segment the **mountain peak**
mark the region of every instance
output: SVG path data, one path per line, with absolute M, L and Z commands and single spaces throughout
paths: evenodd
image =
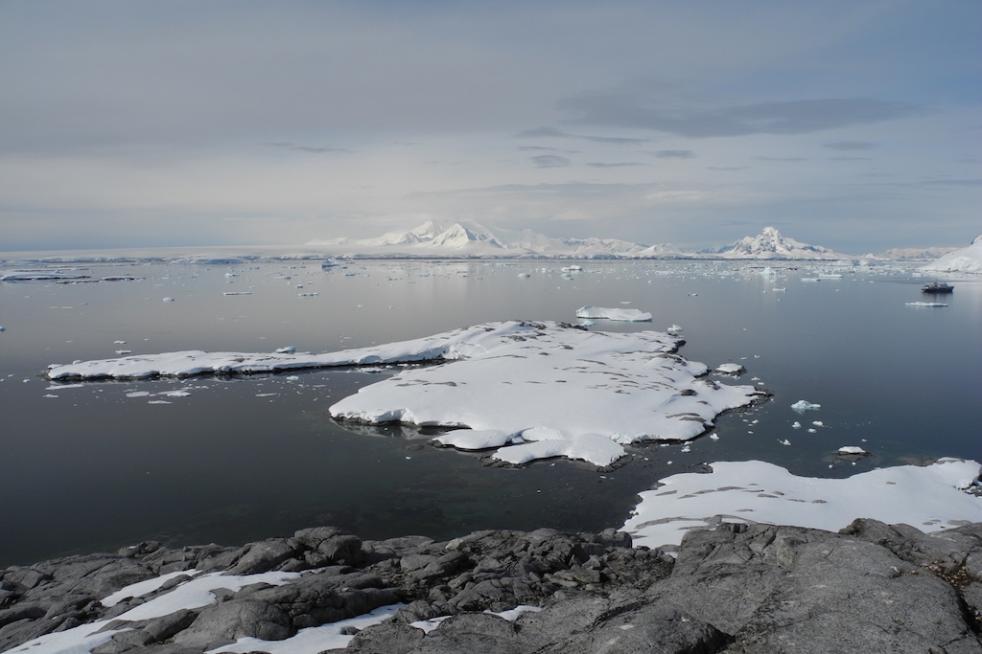
M 747 236 L 720 250 L 718 255 L 724 258 L 741 259 L 839 259 L 844 256 L 824 247 L 804 243 L 782 235 L 776 227 L 766 226 L 755 236 Z

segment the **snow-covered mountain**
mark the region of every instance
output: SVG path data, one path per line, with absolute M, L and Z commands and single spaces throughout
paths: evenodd
M 330 249 L 333 254 L 374 257 L 522 257 L 600 259 L 701 259 L 836 260 L 850 257 L 819 246 L 810 245 L 782 236 L 774 227 L 767 227 L 758 236 L 746 237 L 729 246 L 716 250 L 697 252 L 684 251 L 667 244 L 646 244 L 611 238 L 552 238 L 527 229 L 521 231 L 491 230 L 475 223 L 442 224 L 428 221 L 406 231 L 393 231 L 374 238 L 315 241 L 307 245 Z
M 871 255 L 876 258 L 887 259 L 897 261 L 930 261 L 941 257 L 958 249 L 957 247 L 945 246 L 932 246 L 930 247 L 892 248 L 878 254 Z
M 791 260 L 837 260 L 851 257 L 820 246 L 807 244 L 782 235 L 775 227 L 765 227 L 758 235 L 745 237 L 730 245 L 714 251 L 705 251 L 705 253 L 724 259 Z
M 483 257 L 600 258 L 687 258 L 697 256 L 663 244 L 647 245 L 624 240 L 605 238 L 553 238 L 528 230 L 513 232 L 506 230 L 494 231 L 475 223 L 460 223 L 442 224 L 428 221 L 407 231 L 392 231 L 378 237 L 363 239 L 337 239 L 311 242 L 307 245 L 328 248 L 339 254 L 348 254 L 360 256 Z
M 928 272 L 957 273 L 963 273 L 982 274 L 982 235 L 978 235 L 974 240 L 972 244 L 967 247 L 948 253 L 937 260 L 922 267 L 921 270 Z

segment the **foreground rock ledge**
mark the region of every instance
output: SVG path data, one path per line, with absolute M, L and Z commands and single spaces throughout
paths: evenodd
M 405 603 L 392 620 L 359 631 L 345 651 L 364 653 L 538 653 L 889 652 L 945 653 L 982 652 L 979 635 L 982 600 L 982 522 L 928 535 L 910 527 L 860 519 L 838 533 L 791 527 L 732 525 L 691 531 L 681 543 L 676 561 L 656 550 L 633 548 L 628 535 L 610 530 L 597 534 L 563 534 L 551 530 L 478 532 L 444 543 L 417 536 L 370 542 L 328 527 L 303 530 L 288 538 L 272 539 L 236 548 L 209 546 L 169 549 L 150 542 L 112 554 L 71 557 L 0 571 L 0 651 L 11 649 L 41 635 L 120 615 L 185 582 L 181 570 L 243 575 L 272 571 L 307 572 L 281 585 L 251 584 L 237 590 L 217 590 L 210 605 L 108 628 L 128 627 L 92 650 L 98 654 L 130 652 L 200 653 L 249 636 L 273 642 L 293 636 L 298 630 L 359 615 L 388 604 Z M 100 601 L 129 584 L 173 573 L 160 590 L 107 607 Z M 544 607 L 541 612 L 523 614 L 513 622 L 481 612 L 532 604 Z M 451 616 L 427 634 L 409 623 L 441 616 Z

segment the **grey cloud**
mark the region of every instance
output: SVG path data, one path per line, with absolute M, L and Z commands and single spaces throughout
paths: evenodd
M 692 150 L 682 149 L 668 149 L 664 150 L 658 150 L 653 154 L 658 158 L 662 158 L 685 159 L 692 158 L 696 155 Z
M 517 148 L 521 151 L 532 151 L 553 152 L 569 154 L 574 154 L 580 152 L 577 150 L 565 149 L 547 146 L 520 146 Z
M 860 151 L 872 149 L 876 147 L 876 143 L 868 141 L 850 140 L 844 140 L 840 141 L 837 141 L 825 143 L 824 147 L 835 150 L 842 151 Z
M 748 168 L 747 166 L 707 166 L 707 169 L 717 171 L 731 172 L 736 171 L 744 170 Z
M 351 149 L 328 146 L 315 146 L 282 141 L 280 142 L 272 142 L 268 144 L 269 146 L 279 148 L 295 151 L 315 154 L 336 153 L 350 153 Z
M 558 155 L 548 154 L 532 156 L 531 160 L 538 168 L 547 168 L 564 167 L 569 166 L 571 162 L 569 158 Z
M 646 165 L 640 162 L 590 162 L 586 164 L 591 167 L 600 168 L 634 167 Z
M 759 161 L 774 162 L 784 162 L 788 163 L 793 162 L 800 162 L 807 161 L 807 159 L 802 157 L 798 157 L 790 156 L 786 157 L 782 156 L 758 156 L 754 158 Z
M 695 138 L 757 134 L 798 134 L 883 121 L 911 116 L 923 112 L 920 108 L 907 103 L 867 98 L 832 98 L 759 103 L 710 108 L 667 106 L 647 91 L 629 89 L 624 91 L 582 95 L 561 100 L 559 106 L 578 122 L 588 124 L 651 129 Z
M 873 159 L 870 157 L 854 156 L 837 156 L 835 157 L 829 157 L 829 161 L 870 161 Z
M 521 131 L 516 135 L 520 138 L 564 138 L 584 140 L 594 142 L 616 144 L 641 144 L 649 142 L 651 139 L 636 137 L 628 137 L 593 135 L 579 134 L 567 132 L 553 127 L 538 127 Z

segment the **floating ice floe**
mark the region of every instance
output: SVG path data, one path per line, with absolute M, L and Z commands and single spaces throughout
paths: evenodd
M 745 369 L 742 365 L 734 363 L 723 363 L 715 368 L 715 372 L 724 374 L 737 375 L 744 373 Z
M 56 281 L 73 281 L 90 279 L 91 275 L 79 272 L 72 269 L 38 269 L 34 270 L 24 270 L 0 271 L 0 282 Z
M 943 308 L 948 306 L 948 304 L 939 302 L 915 301 L 911 302 L 907 302 L 905 306 L 916 308 Z
M 445 433 L 433 439 L 434 443 L 467 451 L 475 451 L 498 448 L 523 439 L 520 433 L 492 429 L 490 430 L 457 429 Z
M 331 415 L 338 419 L 377 424 L 390 422 L 502 432 L 495 435 L 444 435 L 447 446 L 461 441 L 471 446 L 495 439 L 501 442 L 494 459 L 516 464 L 554 456 L 583 459 L 604 467 L 623 455 L 623 444 L 647 440 L 686 441 L 703 434 L 722 411 L 748 405 L 766 394 L 751 386 L 732 386 L 701 378 L 709 371 L 704 364 L 688 361 L 675 353 L 682 340 L 658 331 L 627 333 L 596 332 L 564 323 L 509 322 L 482 324 L 416 340 L 326 354 L 229 353 L 177 352 L 49 366 L 48 377 L 53 380 L 100 379 L 140 379 L 164 376 L 184 377 L 212 373 L 256 373 L 341 366 L 443 361 L 444 365 L 408 369 L 365 388 L 330 407 Z
M 576 311 L 576 317 L 582 319 L 602 319 L 614 321 L 641 322 L 651 321 L 652 317 L 650 313 L 630 308 L 617 308 L 597 307 L 588 305 L 580 308 Z
M 634 538 L 634 544 L 654 547 L 679 544 L 688 530 L 713 524 L 719 520 L 789 525 L 838 531 L 857 518 L 870 518 L 889 523 L 906 523 L 925 531 L 937 531 L 965 523 L 982 521 L 982 498 L 962 491 L 979 477 L 980 467 L 976 461 L 942 459 L 924 467 L 909 465 L 878 469 L 841 479 L 799 477 L 776 465 L 759 461 L 711 463 L 712 473 L 684 473 L 661 479 L 659 488 L 641 493 L 641 501 L 623 527 Z
M 837 449 L 837 453 L 841 455 L 854 456 L 866 456 L 870 453 L 858 446 L 844 446 Z
M 596 332 L 558 323 L 494 323 L 485 337 L 473 341 L 446 365 L 410 369 L 365 388 L 331 406 L 330 412 L 336 419 L 376 424 L 396 422 L 421 426 L 466 427 L 480 432 L 466 446 L 501 444 L 493 459 L 514 464 L 556 456 L 580 459 L 605 467 L 624 454 L 622 445 L 645 440 L 686 441 L 704 433 L 721 411 L 747 405 L 765 394 L 751 386 L 729 386 L 702 378 L 708 368 L 673 354 L 681 340 L 660 332 L 612 333 Z M 467 436 L 453 431 L 438 442 L 450 445 Z M 512 325 L 509 331 L 500 332 L 501 325 Z M 516 435 L 526 442 L 514 444 Z
M 167 303 L 172 303 L 176 300 L 172 297 L 168 297 L 170 296 L 162 298 L 162 302 Z
M 821 404 L 812 403 L 805 400 L 800 400 L 791 405 L 792 409 L 797 412 L 802 413 L 809 410 L 817 410 L 821 408 Z

